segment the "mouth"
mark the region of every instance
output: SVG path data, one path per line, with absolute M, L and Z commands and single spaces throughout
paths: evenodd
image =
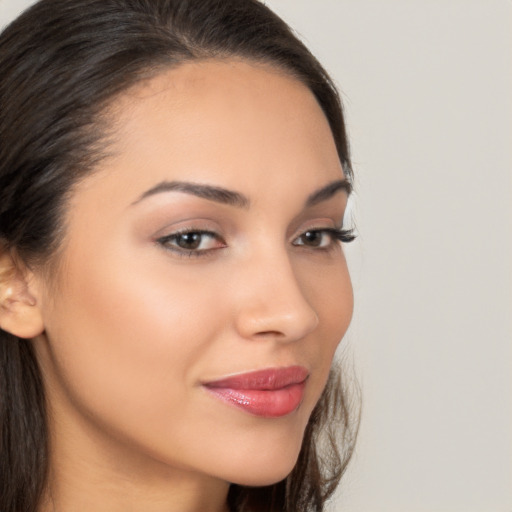
M 291 366 L 284 368 L 270 368 L 233 376 L 209 382 L 203 383 L 205 389 L 217 398 L 228 404 L 243 410 L 247 413 L 262 417 L 273 418 L 285 416 L 295 411 L 302 402 L 306 383 L 309 373 L 307 369 L 301 366 Z

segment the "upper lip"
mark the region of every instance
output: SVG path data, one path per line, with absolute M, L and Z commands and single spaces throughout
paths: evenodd
M 243 390 L 274 390 L 301 383 L 305 381 L 309 375 L 308 370 L 304 367 L 298 365 L 281 368 L 268 368 L 235 375 L 203 383 L 203 385 L 210 388 L 225 388 Z

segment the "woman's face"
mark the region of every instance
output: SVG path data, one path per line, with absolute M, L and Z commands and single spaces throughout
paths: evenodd
M 115 132 L 110 156 L 100 164 L 98 171 L 76 186 L 65 217 L 66 233 L 54 282 L 41 284 L 39 298 L 46 332 L 34 341 L 48 390 L 55 452 L 63 452 L 65 445 L 82 459 L 115 465 L 127 474 L 158 467 L 249 485 L 269 484 L 285 477 L 295 463 L 308 419 L 323 389 L 336 348 L 348 327 L 352 310 L 352 289 L 342 248 L 332 232 L 341 227 L 347 200 L 342 170 L 327 121 L 310 91 L 297 81 L 272 68 L 233 60 L 190 63 L 164 73 L 123 95 L 111 109 Z

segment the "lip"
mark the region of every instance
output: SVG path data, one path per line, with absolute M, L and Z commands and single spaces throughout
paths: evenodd
M 302 402 L 306 383 L 309 373 L 307 369 L 301 366 L 291 366 L 284 368 L 269 368 L 232 376 L 209 382 L 203 383 L 203 387 L 217 398 L 246 412 L 260 417 L 275 418 L 287 415 L 296 410 Z

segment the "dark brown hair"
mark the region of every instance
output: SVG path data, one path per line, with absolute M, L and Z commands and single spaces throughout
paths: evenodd
M 0 254 L 10 250 L 26 264 L 44 266 L 58 250 L 63 234 L 62 220 L 67 198 L 81 178 L 93 171 L 108 146 L 104 112 L 111 102 L 123 91 L 164 69 L 197 59 L 237 57 L 273 65 L 292 75 L 312 91 L 329 122 L 343 168 L 348 180 L 352 175 L 341 104 L 335 87 L 323 68 L 283 21 L 257 0 L 41 0 L 7 27 L 0 37 Z M 36 510 L 45 487 L 48 469 L 47 426 L 43 383 L 30 340 L 19 339 L 0 329 L 0 511 L 5 512 L 32 512 Z M 320 511 L 335 488 L 351 455 L 357 429 L 338 379 L 333 373 L 308 425 L 298 462 L 290 477 L 266 488 L 249 488 L 232 484 L 228 498 L 232 511 Z

